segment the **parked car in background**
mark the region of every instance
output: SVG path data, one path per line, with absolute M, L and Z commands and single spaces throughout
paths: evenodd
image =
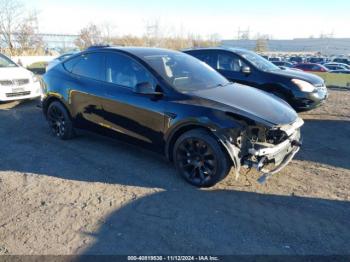
M 309 63 L 300 63 L 302 64 L 297 64 L 292 67 L 308 72 L 328 72 L 329 70 L 324 66 L 319 64 Z
M 283 61 L 273 61 L 272 63 L 277 66 L 280 67 L 284 67 L 289 68 L 293 67 L 293 64 L 289 62 Z
M 327 59 L 323 57 L 312 57 L 308 59 L 308 63 L 319 64 L 323 64 L 327 62 Z
M 324 65 L 327 69 L 332 71 L 337 70 L 347 70 L 347 68 L 341 65 L 339 65 L 333 64 L 335 65 L 329 64 L 324 64 Z
M 326 100 L 328 93 L 323 79 L 315 75 L 295 70 L 283 70 L 273 64 L 255 53 L 244 49 L 232 48 L 205 48 L 201 49 L 191 49 L 183 51 L 203 61 L 215 69 L 224 76 L 231 81 L 254 87 L 273 94 L 285 100 L 294 108 L 299 111 L 309 110 L 316 107 Z
M 349 65 L 343 63 L 339 63 L 332 62 L 324 64 L 325 68 L 326 67 L 330 70 L 339 70 L 343 69 L 350 70 L 350 65 Z
M 56 58 L 49 62 L 46 68 L 46 71 L 50 70 L 52 68 L 61 62 L 65 60 L 73 55 L 77 53 L 78 52 L 70 52 L 63 54 L 60 56 Z
M 87 128 L 102 132 L 108 131 L 150 145 L 152 149 L 161 151 L 172 161 L 180 174 L 191 184 L 200 187 L 209 187 L 226 177 L 233 166 L 237 175 L 242 164 L 248 167 L 256 166 L 259 171 L 263 173 L 262 180 L 275 173 L 288 164 L 300 148 L 300 131 L 303 121 L 291 107 L 282 100 L 257 89 L 232 83 L 201 61 L 181 52 L 155 48 L 115 48 L 110 47 L 85 51 L 70 58 L 47 72 L 43 77 L 44 95 L 42 101 L 43 112 L 54 135 L 62 139 L 73 138 L 75 128 Z M 268 164 L 275 167 L 268 169 Z
M 330 71 L 331 73 L 342 74 L 350 74 L 350 70 L 346 70 L 342 69 L 344 70 L 334 70 Z
M 6 101 L 28 99 L 35 98 L 41 96 L 41 90 L 39 81 L 38 77 L 28 70 L 18 65 L 9 58 L 2 54 L 0 54 L 0 101 Z
M 282 58 L 280 57 L 269 57 L 268 61 L 269 60 L 271 62 L 281 62 L 282 60 Z
M 345 64 L 350 65 L 350 60 L 347 58 L 334 58 L 332 62 L 341 63 Z
M 293 56 L 295 57 L 291 57 L 290 56 L 289 61 L 294 64 L 303 63 L 305 60 L 305 58 L 297 56 Z

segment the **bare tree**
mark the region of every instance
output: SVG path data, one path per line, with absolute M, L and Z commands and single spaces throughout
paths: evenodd
M 159 47 L 162 46 L 164 38 L 162 32 L 166 31 L 165 30 L 165 28 L 161 28 L 159 19 L 155 19 L 154 21 L 147 21 L 146 24 L 146 32 L 144 36 L 147 42 L 147 46 L 155 47 Z
M 104 43 L 108 44 L 112 44 L 114 39 L 116 35 L 115 32 L 117 27 L 113 24 L 109 22 L 104 22 L 100 27 L 101 35 Z
M 38 24 L 37 13 L 33 12 L 20 24 L 18 29 L 16 33 L 16 41 L 22 53 L 26 53 L 32 51 L 33 53 L 37 53 L 40 49 L 43 49 L 44 45 L 43 39 L 39 36 L 38 32 Z
M 0 0 L 0 32 L 1 42 L 6 45 L 11 55 L 15 52 L 15 42 L 14 35 L 18 30 L 20 25 L 22 24 L 24 7 L 21 1 L 15 0 Z
M 103 40 L 101 29 L 96 25 L 95 24 L 91 24 L 86 27 L 82 28 L 80 32 L 78 37 L 75 42 L 76 46 L 82 50 L 90 46 L 95 45 L 102 44 Z

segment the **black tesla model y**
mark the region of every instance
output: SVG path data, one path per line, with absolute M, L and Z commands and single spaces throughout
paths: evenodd
M 241 167 L 255 168 L 262 173 L 261 181 L 278 172 L 289 163 L 300 148 L 300 128 L 304 123 L 289 105 L 277 97 L 251 87 L 231 83 L 209 66 L 192 56 L 179 52 L 156 48 L 96 47 L 77 54 L 57 65 L 44 75 L 42 83 L 43 89 L 42 104 L 43 112 L 54 135 L 62 139 L 69 139 L 73 137 L 77 128 L 87 128 L 121 134 L 129 139 L 150 145 L 154 149 L 160 149 L 175 166 L 179 173 L 191 184 L 200 187 L 212 186 L 227 176 L 231 170 L 238 176 Z

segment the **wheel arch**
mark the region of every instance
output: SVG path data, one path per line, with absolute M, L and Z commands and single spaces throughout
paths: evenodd
M 70 117 L 71 117 L 71 113 L 68 107 L 65 102 L 61 99 L 61 96 L 57 95 L 51 95 L 47 97 L 42 104 L 42 108 L 44 116 L 46 117 L 49 106 L 52 102 L 56 101 L 63 105 L 64 107 L 67 111 Z
M 213 133 L 211 128 L 206 125 L 199 123 L 187 123 L 175 128 L 168 137 L 165 148 L 165 154 L 168 160 L 172 162 L 173 160 L 173 152 L 174 146 L 178 138 L 183 134 L 191 130 L 200 129 L 205 130 L 209 134 L 216 138 Z

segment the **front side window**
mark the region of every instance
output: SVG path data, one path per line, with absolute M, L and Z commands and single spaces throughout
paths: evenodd
M 99 53 L 87 53 L 89 54 L 84 54 L 67 61 L 68 62 L 64 63 L 64 67 L 70 72 L 76 75 L 77 75 L 97 80 L 103 80 L 101 74 L 101 70 L 103 63 L 103 54 Z
M 222 70 L 238 72 L 240 72 L 242 67 L 247 65 L 238 57 L 230 54 L 219 54 L 218 58 L 218 62 L 217 69 Z
M 106 60 L 106 81 L 111 83 L 132 89 L 134 89 L 137 84 L 142 83 L 149 82 L 155 90 L 156 82 L 154 78 L 144 67 L 134 60 L 122 54 L 112 53 L 114 54 L 108 54 Z
M 17 67 L 17 65 L 12 61 L 8 58 L 2 55 L 0 55 L 0 66 L 1 68 L 8 67 Z
M 143 56 L 144 60 L 173 87 L 180 92 L 187 92 L 203 90 L 228 84 L 228 81 L 211 67 L 205 63 L 187 54 L 178 52 L 164 51 L 164 53 Z
M 279 70 L 281 69 L 269 61 L 263 58 L 259 55 L 253 52 L 245 51 L 237 51 L 237 53 L 252 64 L 257 68 L 263 71 L 274 71 Z

